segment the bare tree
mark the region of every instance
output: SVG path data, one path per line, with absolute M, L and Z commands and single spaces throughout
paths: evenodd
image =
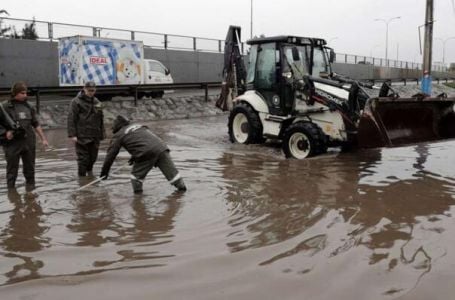
M 33 20 L 30 24 L 25 24 L 25 26 L 22 30 L 22 37 L 20 38 L 24 39 L 37 40 L 39 37 L 36 31 L 36 23 L 34 17 Z
M 2 9 L 0 11 L 0 37 L 2 37 L 6 35 L 6 33 L 8 33 L 11 29 L 10 25 L 9 27 L 7 27 L 3 28 L 2 24 L 3 22 L 1 16 L 3 14 L 7 15 L 8 17 L 9 15 L 9 14 L 6 10 Z

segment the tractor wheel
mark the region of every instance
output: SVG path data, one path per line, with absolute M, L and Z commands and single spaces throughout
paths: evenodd
M 302 159 L 326 152 L 327 148 L 326 138 L 321 128 L 316 124 L 309 122 L 300 122 L 290 125 L 285 131 L 283 141 L 283 150 L 287 158 Z
M 228 127 L 230 140 L 234 143 L 247 144 L 253 144 L 260 143 L 264 142 L 263 133 L 263 129 L 258 113 L 253 110 L 252 107 L 245 103 L 240 103 L 235 106 L 231 112 L 229 118 Z

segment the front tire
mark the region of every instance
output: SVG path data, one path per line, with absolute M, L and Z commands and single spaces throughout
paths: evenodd
M 158 92 L 153 92 L 151 93 L 151 97 L 154 98 L 161 99 L 163 97 L 164 93 L 164 91 L 156 91 Z
M 290 125 L 285 131 L 283 141 L 283 149 L 284 153 L 287 158 L 303 159 L 323 153 L 327 151 L 327 147 L 326 138 L 321 128 L 315 124 L 310 122 L 300 122 Z
M 234 143 L 246 144 L 250 144 L 261 143 L 264 141 L 263 134 L 263 128 L 259 117 L 257 112 L 252 109 L 252 107 L 245 103 L 238 103 L 233 109 L 230 114 L 228 126 L 229 132 L 230 141 Z

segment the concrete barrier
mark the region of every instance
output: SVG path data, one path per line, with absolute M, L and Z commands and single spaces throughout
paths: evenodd
M 0 87 L 10 87 L 14 81 L 24 81 L 30 86 L 58 86 L 58 51 L 56 42 L 24 40 L 8 39 L 0 39 Z M 204 52 L 187 50 L 172 50 L 158 49 L 146 47 L 144 51 L 145 58 L 158 60 L 162 62 L 169 68 L 176 83 L 195 82 L 213 82 L 222 80 L 223 53 Z M 373 65 L 334 63 L 333 67 L 334 71 L 349 77 L 358 79 L 421 78 L 421 70 L 415 70 L 381 67 Z M 434 72 L 432 77 L 455 77 L 455 73 L 448 73 Z

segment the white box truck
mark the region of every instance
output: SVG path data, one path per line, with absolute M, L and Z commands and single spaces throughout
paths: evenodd
M 68 37 L 60 38 L 58 42 L 59 64 L 59 82 L 60 86 L 80 86 L 89 81 L 93 81 L 98 85 L 116 85 L 167 84 L 174 83 L 169 70 L 159 61 L 144 58 L 144 47 L 142 41 L 122 40 L 95 37 L 79 36 Z M 149 90 L 142 90 L 139 94 L 139 99 L 144 96 L 159 97 L 163 95 L 164 91 Z M 105 97 L 104 101 L 115 95 L 99 95 Z

